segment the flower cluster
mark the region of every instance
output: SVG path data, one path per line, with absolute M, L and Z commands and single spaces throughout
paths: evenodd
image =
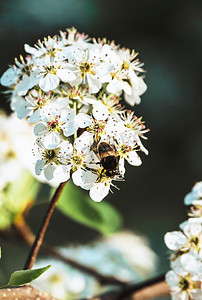
M 40 41 L 33 47 L 26 44 L 25 51 L 29 54 L 25 59 L 21 56 L 1 77 L 1 84 L 9 88 L 11 93 L 10 103 L 12 109 L 20 119 L 25 118 L 31 123 L 35 123 L 34 132 L 36 139 L 33 152 L 36 159 L 35 170 L 37 175 L 44 174 L 47 180 L 59 183 L 66 181 L 72 176 L 73 183 L 89 191 L 91 198 L 95 201 L 101 201 L 109 192 L 114 180 L 123 180 L 125 170 L 123 161 L 127 160 L 131 165 L 138 166 L 142 163 L 137 151 L 142 151 L 147 154 L 147 151 L 143 145 L 141 139 L 147 131 L 141 117 L 137 118 L 133 112 L 124 109 L 120 102 L 122 93 L 127 103 L 131 105 L 140 103 L 140 96 L 146 91 L 146 86 L 141 75 L 144 71 L 141 64 L 137 58 L 137 53 L 108 42 L 104 39 L 100 40 L 91 39 L 72 28 L 55 36 Z
M 175 231 L 166 233 L 165 238 L 165 242 L 168 248 L 174 252 L 171 255 L 171 266 L 173 270 L 170 270 L 166 275 L 166 279 L 170 287 L 173 299 L 179 299 L 184 300 L 193 299 L 197 300 L 202 299 L 202 182 L 197 182 L 190 193 L 185 198 L 185 205 L 190 206 L 190 218 L 179 226 L 182 231 Z
M 114 276 L 118 279 L 126 282 L 130 281 L 137 282 L 146 278 L 152 275 L 156 268 L 158 263 L 157 256 L 150 248 L 147 240 L 143 237 L 127 231 L 123 231 L 111 235 L 111 236 L 87 245 L 82 245 L 63 247 L 58 248 L 58 250 L 63 256 L 78 260 L 80 264 L 93 268 L 96 266 L 96 269 L 102 274 L 106 276 Z M 103 287 L 94 277 L 89 274 L 80 271 L 53 259 L 47 258 L 44 260 L 39 260 L 34 267 L 39 268 L 48 264 L 53 265 L 50 269 L 32 283 L 38 289 L 42 289 L 58 299 L 66 300 L 85 299 L 110 289 L 113 287 L 111 286 Z

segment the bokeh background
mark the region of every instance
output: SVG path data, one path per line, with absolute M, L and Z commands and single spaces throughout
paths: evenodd
M 201 156 L 202 136 L 202 127 L 201 123 L 202 105 L 202 1 L 174 0 L 164 1 L 156 0 L 132 1 L 110 0 L 37 0 L 33 1 L 21 0 L 0 0 L 0 75 L 7 69 L 7 65 L 13 63 L 13 59 L 24 53 L 23 46 L 25 42 L 32 45 L 40 38 L 58 33 L 59 30 L 74 26 L 81 32 L 85 32 L 92 37 L 105 37 L 129 48 L 133 48 L 140 53 L 138 58 L 145 63 L 147 91 L 142 97 L 141 105 L 134 107 L 137 116 L 143 116 L 147 127 L 151 130 L 148 134 L 148 139 L 144 144 L 149 151 L 149 156 L 142 156 L 143 163 L 141 167 L 134 168 L 127 165 L 126 181 L 119 184 L 121 190 L 109 195 L 104 201 L 109 201 L 122 212 L 124 220 L 123 227 L 147 236 L 150 242 L 151 247 L 158 255 L 160 259 L 160 266 L 157 273 L 165 272 L 169 268 L 168 254 L 163 239 L 164 234 L 168 231 L 177 229 L 180 222 L 186 219 L 186 209 L 183 203 L 184 195 L 188 193 L 195 182 L 201 180 L 202 160 Z M 69 220 L 56 211 L 47 232 L 46 239 L 51 245 L 59 245 L 65 242 L 87 242 L 97 237 L 98 233 Z M 9 260 L 9 264 L 1 262 L 1 266 L 6 274 L 15 269 L 22 267 L 27 248 L 22 248 L 16 243 L 15 254 L 12 245 L 4 241 L 4 261 Z M 38 224 L 46 209 L 46 204 L 31 210 L 29 221 L 33 230 L 37 230 Z M 9 113 L 9 105 L 4 96 L 1 92 L 0 108 L 6 109 Z

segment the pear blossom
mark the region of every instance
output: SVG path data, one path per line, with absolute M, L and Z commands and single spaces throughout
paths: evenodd
M 77 85 L 82 83 L 84 84 L 88 83 L 89 87 L 89 94 L 96 93 L 101 89 L 103 81 L 104 83 L 105 81 L 104 76 L 106 76 L 113 68 L 114 67 L 109 64 L 104 62 L 104 58 L 102 57 L 102 53 L 99 49 L 94 49 L 90 50 L 86 49 L 82 51 L 79 50 L 74 52 L 74 56 L 75 57 L 70 60 L 71 64 L 67 64 L 67 68 L 76 75 L 76 79 L 70 84 L 73 85 Z
M 166 275 L 166 280 L 170 286 L 171 291 L 172 299 L 177 300 L 177 299 L 182 300 L 189 300 L 190 298 L 196 300 L 200 300 L 202 296 L 202 291 L 200 288 L 200 284 L 198 287 L 198 282 L 193 282 L 193 280 L 191 274 L 185 272 L 183 275 L 175 273 L 174 271 L 170 270 Z
M 10 106 L 19 119 L 27 119 L 29 123 L 35 123 L 34 132 L 36 139 L 33 149 L 35 174 L 40 178 L 44 177 L 52 184 L 59 183 L 67 180 L 71 177 L 75 185 L 89 191 L 91 198 L 95 201 L 101 201 L 109 192 L 114 185 L 114 181 L 124 180 L 125 170 L 124 160 L 134 166 L 139 166 L 142 162 L 138 152 L 148 153 L 142 142 L 148 130 L 143 123 L 141 118 L 136 117 L 133 112 L 126 111 L 122 103 L 122 95 L 129 104 L 133 105 L 140 102 L 140 96 L 147 90 L 142 75 L 144 71 L 135 51 L 127 49 L 105 39 L 92 39 L 86 35 L 78 32 L 74 27 L 54 36 L 40 40 L 33 46 L 25 44 L 24 49 L 28 55 L 24 59 L 21 55 L 19 60 L 15 59 L 15 64 L 8 69 L 1 77 L 1 84 L 9 88 L 10 96 Z M 105 143 L 110 151 L 103 149 L 103 155 L 107 164 L 103 163 L 103 158 L 99 150 L 101 143 Z
M 166 233 L 165 238 L 165 242 L 168 248 L 172 250 L 176 250 L 185 251 L 191 249 L 199 250 L 202 245 L 202 224 L 200 223 L 190 223 L 186 221 L 187 222 L 182 223 L 180 227 L 184 231 L 182 232 L 178 231 L 170 232 Z
M 172 299 L 202 299 L 202 223 L 200 202 L 201 196 L 201 185 L 199 181 L 193 188 L 191 192 L 185 198 L 185 205 L 193 205 L 193 210 L 188 214 L 192 217 L 180 224 L 181 231 L 175 231 L 166 233 L 164 239 L 167 246 L 172 252 L 170 257 L 171 261 L 171 267 L 173 270 L 169 271 L 166 275 L 166 280 L 170 286 Z
M 45 177 L 47 180 L 51 180 L 55 177 L 54 172 L 57 174 L 56 172 L 58 168 L 65 163 L 66 158 L 67 158 L 72 146 L 68 141 L 62 141 L 56 148 L 52 149 L 46 149 L 46 148 L 43 143 L 41 138 L 38 138 L 35 142 L 33 150 L 33 154 L 36 158 L 35 169 L 36 175 L 40 175 L 43 171 Z M 69 169 L 67 165 L 66 167 L 65 172 L 60 172 L 60 177 L 58 181 L 63 182 L 68 180 L 70 176 L 70 167 Z

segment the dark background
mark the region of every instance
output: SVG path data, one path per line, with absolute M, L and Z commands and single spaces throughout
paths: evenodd
M 107 197 L 104 201 L 112 202 L 124 215 L 124 227 L 145 235 L 149 238 L 151 246 L 160 257 L 160 264 L 159 273 L 166 271 L 169 265 L 167 251 L 163 239 L 164 234 L 168 231 L 177 229 L 180 222 L 186 219 L 186 209 L 182 202 L 184 197 L 196 181 L 201 181 L 201 162 L 202 128 L 201 124 L 202 92 L 201 70 L 202 66 L 202 1 L 174 0 L 165 1 L 155 0 L 134 1 L 124 0 L 37 0 L 33 1 L 21 0 L 0 0 L 0 75 L 6 70 L 8 64 L 12 64 L 15 58 L 24 53 L 23 48 L 24 42 L 32 45 L 39 39 L 45 36 L 57 34 L 59 30 L 74 26 L 81 32 L 85 32 L 92 37 L 106 37 L 110 40 L 114 40 L 119 44 L 138 51 L 140 60 L 144 62 L 147 72 L 145 81 L 148 86 L 148 90 L 142 97 L 142 103 L 134 108 L 137 116 L 143 116 L 147 127 L 151 130 L 148 135 L 148 140 L 143 143 L 150 152 L 149 156 L 142 155 L 143 165 L 137 168 L 127 166 L 126 179 L 125 183 L 120 183 L 121 190 Z M 65 241 L 70 242 L 74 241 L 81 242 L 90 240 L 99 235 L 92 230 L 87 229 L 65 218 L 56 212 L 49 228 L 46 239 L 55 246 Z M 31 210 L 30 222 L 33 229 L 37 229 L 38 224 L 35 217 L 41 218 L 45 210 L 45 206 Z M 24 260 L 24 250 L 19 249 L 17 264 L 20 268 Z M 9 111 L 9 105 L 5 100 L 5 96 L 1 94 L 1 100 L 0 105 Z M 8 249 L 4 259 L 12 260 Z M 14 269 L 13 267 L 4 266 L 6 272 Z

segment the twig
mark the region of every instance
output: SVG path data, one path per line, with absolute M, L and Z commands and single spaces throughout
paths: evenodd
M 78 262 L 61 254 L 54 248 L 44 244 L 41 245 L 41 250 L 51 256 L 75 268 L 96 278 L 99 283 L 105 285 L 113 285 L 122 286 L 126 284 L 126 282 L 124 282 L 112 276 L 110 276 L 104 275 L 100 273 L 95 269 L 91 267 L 89 267 Z M 18 235 L 21 237 L 26 244 L 31 245 L 33 244 L 35 237 L 33 233 L 31 231 L 25 220 L 22 215 L 22 217 L 15 222 L 14 226 Z
M 169 288 L 167 284 L 164 279 L 165 278 L 165 274 L 162 275 L 154 278 L 143 282 L 141 283 L 133 284 L 129 284 L 122 288 L 118 290 L 116 290 L 92 297 L 87 299 L 82 299 L 85 300 L 124 300 L 128 299 L 133 300 L 144 300 L 162 296 L 166 296 L 170 295 Z
M 66 182 L 62 182 L 64 183 L 60 183 L 60 184 L 56 190 L 51 200 L 49 207 L 45 216 L 42 223 L 34 242 L 30 251 L 26 262 L 24 267 L 25 271 L 27 269 L 31 269 L 33 266 L 35 262 L 38 252 L 43 241 L 44 236 L 51 217 L 58 201 Z
M 143 290 L 144 288 L 153 286 L 158 283 L 163 282 L 165 279 L 165 273 L 154 278 L 147 280 L 143 282 L 132 284 L 125 286 L 120 293 L 118 300 L 124 299 L 126 297 L 137 291 Z

